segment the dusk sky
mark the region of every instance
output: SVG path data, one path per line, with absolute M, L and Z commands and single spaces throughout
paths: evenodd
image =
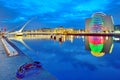
M 108 15 L 112 15 L 114 20 L 114 23 L 115 25 L 120 24 L 120 0 L 0 0 L 0 28 L 3 27 L 7 27 L 8 30 L 12 29 L 16 29 L 21 27 L 25 22 L 31 19 L 33 20 L 26 26 L 26 29 L 36 29 L 45 27 L 46 28 L 54 28 L 59 26 L 63 26 L 67 28 L 73 28 L 80 29 L 84 29 L 85 23 L 85 18 L 91 17 L 92 14 L 96 12 L 103 12 Z

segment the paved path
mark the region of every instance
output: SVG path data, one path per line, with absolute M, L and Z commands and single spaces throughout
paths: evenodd
M 0 39 L 0 51 L 1 49 L 0 54 L 0 80 L 16 80 L 15 73 L 16 75 L 16 72 L 20 65 L 21 65 L 27 62 L 32 61 L 24 55 L 21 54 L 20 56 L 16 56 L 12 57 L 7 56 L 7 54 L 6 54 L 2 44 Z
M 18 55 L 18 51 L 9 44 L 5 39 L 1 39 L 1 40 L 3 44 L 5 49 L 8 56 L 14 56 Z

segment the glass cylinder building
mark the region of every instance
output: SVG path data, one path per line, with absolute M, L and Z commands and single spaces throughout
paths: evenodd
M 114 31 L 114 25 L 112 24 L 114 24 L 112 16 L 107 15 L 101 12 L 96 12 L 98 13 L 94 13 L 91 17 L 92 18 L 87 18 L 85 24 L 85 30 L 88 32 L 97 32 L 110 31 Z

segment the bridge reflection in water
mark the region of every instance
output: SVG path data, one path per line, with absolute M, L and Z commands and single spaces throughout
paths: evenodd
M 105 55 L 105 53 L 111 54 L 110 53 L 112 52 L 113 46 L 113 37 L 111 36 L 81 36 L 67 35 L 29 35 L 25 36 L 15 36 L 9 37 L 9 39 L 14 40 L 16 40 L 20 42 L 26 47 L 29 49 L 31 48 L 23 41 L 26 40 L 31 39 L 46 40 L 53 40 L 59 42 L 61 44 L 66 41 L 70 41 L 71 43 L 73 42 L 75 38 L 82 38 L 83 41 L 85 41 L 85 49 L 90 51 L 93 56 L 100 57 L 104 55 Z

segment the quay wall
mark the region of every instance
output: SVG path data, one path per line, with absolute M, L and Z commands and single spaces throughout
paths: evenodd
M 17 50 L 12 47 L 3 37 L 1 40 L 5 50 L 8 56 L 13 56 L 18 55 L 18 54 Z

